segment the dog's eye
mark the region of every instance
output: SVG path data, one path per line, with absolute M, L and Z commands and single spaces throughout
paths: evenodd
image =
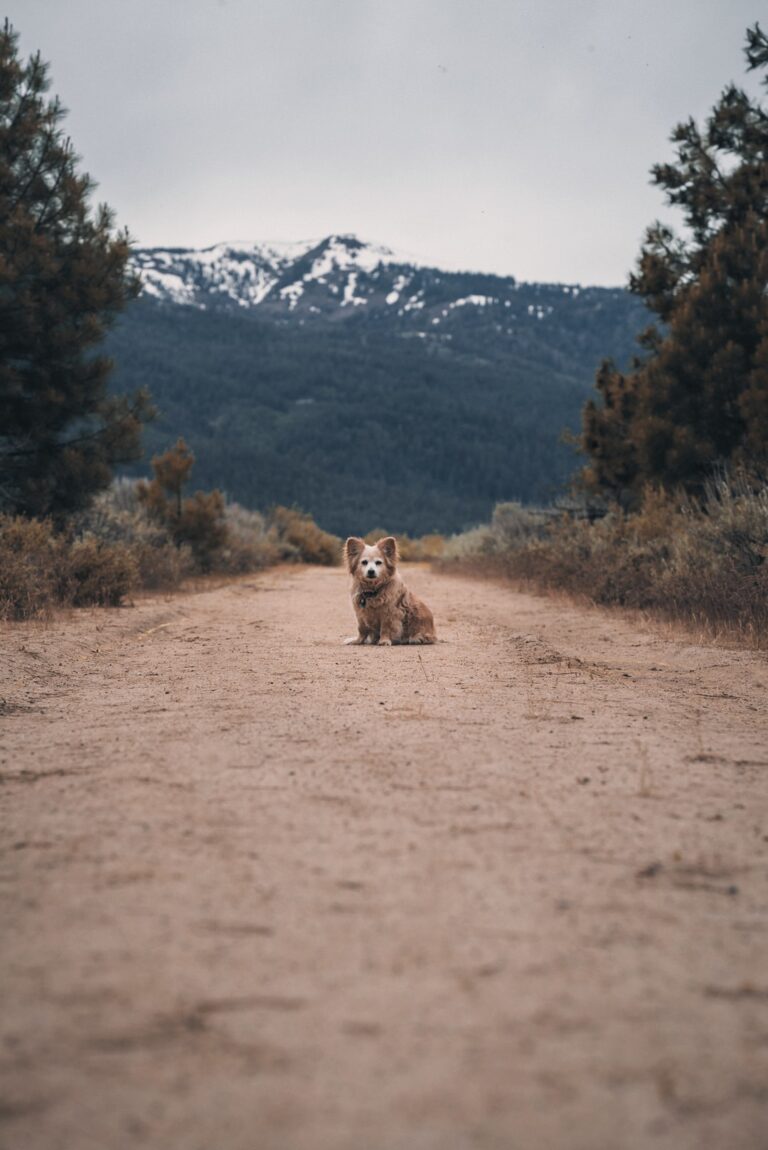
M 380 560 L 376 560 L 375 563 L 377 565 L 381 565 L 382 561 Z

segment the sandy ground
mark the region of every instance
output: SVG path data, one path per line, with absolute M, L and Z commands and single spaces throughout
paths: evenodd
M 429 649 L 342 647 L 354 624 L 342 571 L 292 569 L 118 611 L 83 611 L 44 625 L 3 627 L 0 904 L 2 972 L 0 1146 L 7 1150 L 436 1150 L 632 1150 L 754 1150 L 768 1143 L 768 664 L 764 655 L 703 645 L 663 629 L 486 584 L 411 570 L 408 582 L 433 606 L 443 642 Z

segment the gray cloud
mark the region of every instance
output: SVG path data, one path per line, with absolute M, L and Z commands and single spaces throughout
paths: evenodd
M 689 115 L 702 117 L 731 78 L 757 93 L 743 69 L 744 30 L 758 15 L 751 0 L 331 0 L 99 0 L 10 0 L 10 14 L 26 53 L 38 48 L 51 65 L 54 88 L 70 111 L 66 127 L 101 192 L 142 245 L 200 246 L 226 239 L 296 239 L 349 230 L 442 266 L 511 273 L 523 279 L 622 283 L 634 261 L 645 226 L 658 215 L 675 220 L 647 179 L 651 164 L 671 154 L 668 138 L 672 125 Z

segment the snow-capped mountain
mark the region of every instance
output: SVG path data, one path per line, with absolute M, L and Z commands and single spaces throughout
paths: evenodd
M 365 304 L 385 286 L 377 282 L 383 277 L 392 294 L 396 282 L 404 284 L 409 277 L 394 274 L 392 269 L 417 267 L 412 257 L 397 254 L 385 246 L 363 242 L 351 235 L 333 235 L 319 241 L 220 244 L 204 249 L 140 249 L 135 253 L 134 260 L 147 294 L 164 301 L 201 307 L 224 306 L 279 308 L 293 313 L 300 305 L 302 311 L 326 310 L 320 306 L 323 300 L 334 308 L 355 307 Z
M 470 315 L 491 323 L 499 333 L 513 333 L 519 324 L 546 319 L 554 311 L 571 310 L 579 295 L 588 294 L 593 305 L 608 294 L 625 294 L 621 289 L 581 288 L 577 285 L 520 284 L 514 277 L 441 271 L 381 245 L 361 241 L 353 235 L 332 235 L 322 240 L 286 243 L 219 244 L 205 249 L 138 249 L 133 257 L 147 296 L 163 302 L 205 309 L 258 311 L 265 318 L 305 323 L 314 320 L 343 320 L 354 314 L 375 322 L 395 320 L 394 326 L 437 337 L 464 323 Z

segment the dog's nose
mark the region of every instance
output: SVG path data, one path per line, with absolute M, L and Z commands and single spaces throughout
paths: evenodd
M 376 577 L 376 573 L 374 569 L 369 569 L 366 573 L 367 577 L 370 578 L 374 578 Z

